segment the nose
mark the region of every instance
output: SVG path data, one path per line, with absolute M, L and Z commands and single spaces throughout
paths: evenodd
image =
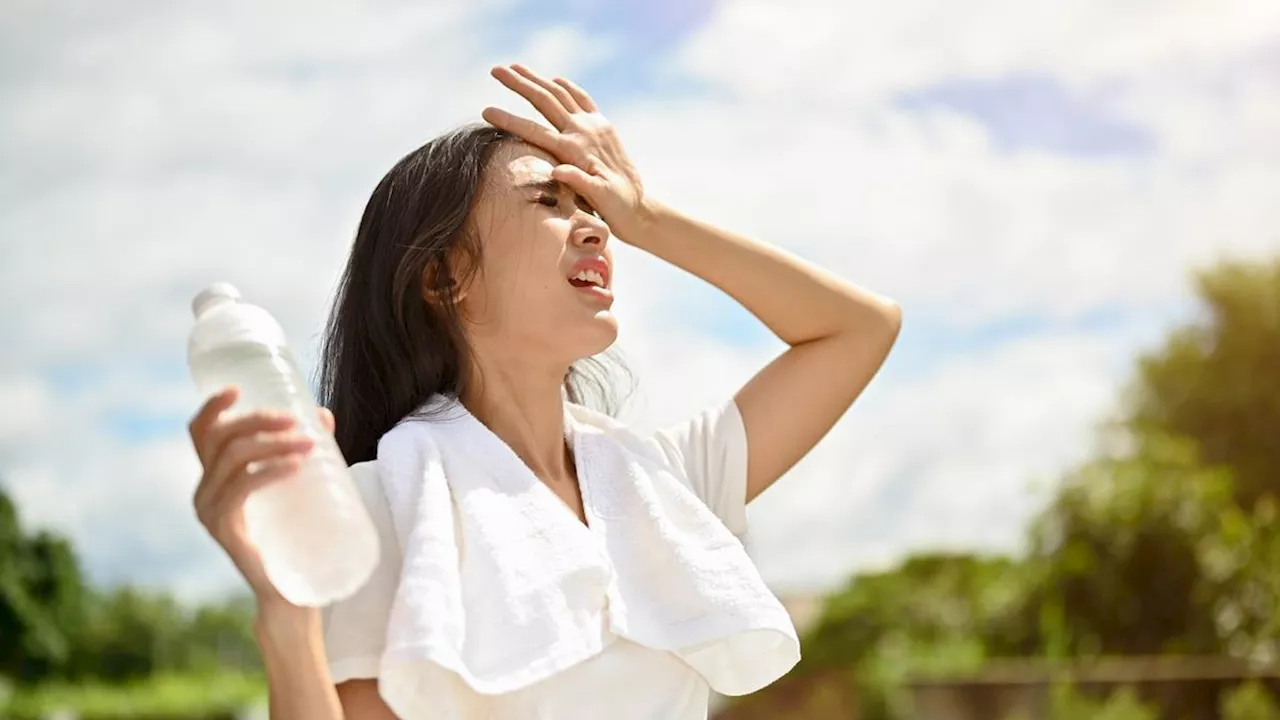
M 590 248 L 600 252 L 606 247 L 610 236 L 608 225 L 601 219 L 595 215 L 580 210 L 579 216 L 583 218 L 580 225 L 574 230 L 571 236 L 572 242 L 577 246 L 584 249 Z

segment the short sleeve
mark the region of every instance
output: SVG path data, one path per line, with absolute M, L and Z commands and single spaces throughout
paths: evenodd
M 745 426 L 736 402 L 731 401 L 709 409 L 678 425 L 656 432 L 654 438 L 670 462 L 683 470 L 694 493 L 715 513 L 731 532 L 740 536 L 746 533 L 748 526 L 746 515 L 746 493 L 748 452 Z
M 387 502 L 377 475 L 376 462 L 364 462 L 351 467 L 352 476 L 379 535 L 380 547 L 379 563 L 367 583 L 351 596 L 325 607 L 322 611 L 325 647 L 334 684 L 353 679 L 377 677 L 392 605 L 399 580 L 402 556 Z

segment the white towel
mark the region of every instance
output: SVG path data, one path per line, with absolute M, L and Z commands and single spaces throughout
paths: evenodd
M 379 442 L 377 466 L 403 552 L 403 571 L 390 616 L 379 684 L 384 699 L 399 716 L 461 717 L 469 708 L 440 706 L 444 699 L 503 693 L 528 686 L 599 653 L 612 635 L 680 656 L 718 692 L 734 696 L 758 690 L 789 671 L 799 659 L 799 642 L 788 614 L 764 584 L 740 542 L 674 474 L 655 445 L 608 418 L 576 405 L 566 405 L 566 437 L 574 450 L 587 526 L 507 446 L 455 400 L 435 399 L 428 418 L 408 418 L 390 431 Z

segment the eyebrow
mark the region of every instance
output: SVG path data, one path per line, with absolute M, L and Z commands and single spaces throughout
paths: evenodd
M 558 194 L 562 184 L 556 180 L 548 178 L 548 179 L 529 181 L 516 186 L 520 188 L 528 188 L 541 190 L 553 194 Z

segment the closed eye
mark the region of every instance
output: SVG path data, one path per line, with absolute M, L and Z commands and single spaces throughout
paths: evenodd
M 559 199 L 557 195 L 544 193 L 537 196 L 536 201 L 540 204 L 550 208 L 555 208 L 559 206 Z M 594 216 L 599 217 L 599 215 L 596 211 L 584 197 L 580 196 L 575 196 L 576 204 L 584 211 Z

